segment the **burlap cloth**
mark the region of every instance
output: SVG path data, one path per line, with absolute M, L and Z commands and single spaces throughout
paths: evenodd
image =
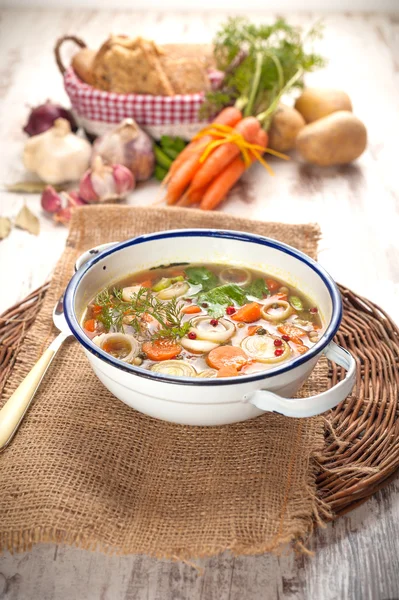
M 321 417 L 299 420 L 268 414 L 244 423 L 212 428 L 181 426 L 149 418 L 124 405 L 106 390 L 92 372 L 78 343 L 73 339 L 64 345 L 47 374 L 15 439 L 0 457 L 0 548 L 21 551 L 40 541 L 62 542 L 119 553 L 144 553 L 161 557 L 185 558 L 216 554 L 228 549 L 235 553 L 252 554 L 275 550 L 291 540 L 305 540 L 321 507 L 316 497 L 314 455 L 323 447 L 323 421 Z M 74 216 L 66 249 L 58 264 L 43 306 L 26 339 L 3 395 L 3 400 L 13 391 L 55 334 L 52 324 L 52 308 L 70 278 L 76 257 L 83 251 L 99 243 L 129 238 L 138 234 L 180 227 L 216 227 L 241 230 L 264 235 L 286 242 L 315 257 L 319 231 L 314 225 L 289 225 L 256 222 L 219 213 L 204 213 L 196 210 L 143 208 L 108 206 L 81 208 Z M 326 387 L 326 366 L 321 364 L 303 393 L 314 393 Z

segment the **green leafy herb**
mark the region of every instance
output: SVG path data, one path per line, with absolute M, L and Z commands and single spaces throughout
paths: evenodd
M 95 303 L 103 308 L 97 319 L 103 323 L 107 331 L 112 330 L 119 331 L 123 330 L 123 321 L 125 317 L 129 317 L 129 325 L 134 329 L 136 333 L 142 333 L 142 317 L 145 313 L 149 314 L 159 322 L 160 328 L 153 337 L 166 337 L 175 339 L 183 337 L 187 332 L 190 327 L 188 322 L 182 324 L 182 316 L 180 312 L 180 303 L 175 297 L 169 301 L 160 301 L 150 289 L 146 288 L 141 288 L 137 293 L 133 294 L 128 302 L 122 299 L 122 290 L 115 288 L 111 291 L 105 290 L 96 296 Z
M 185 270 L 189 283 L 193 285 L 202 285 L 202 291 L 206 292 L 210 290 L 216 286 L 219 281 L 217 276 L 211 271 L 204 267 L 189 267 Z
M 246 303 L 247 299 L 246 295 L 242 289 L 237 284 L 227 284 L 215 288 L 205 293 L 200 293 L 198 300 L 199 304 L 205 303 L 208 304 L 207 311 L 210 316 L 217 318 L 223 315 L 227 306 L 231 305 L 233 302 L 241 306 Z
M 282 95 L 292 88 L 303 86 L 303 73 L 325 65 L 325 61 L 321 56 L 305 49 L 305 42 L 311 42 L 320 36 L 320 26 L 314 26 L 304 37 L 300 28 L 289 25 L 284 19 L 278 19 L 271 25 L 252 25 L 245 17 L 229 18 L 214 38 L 214 54 L 218 68 L 225 73 L 222 83 L 218 90 L 208 92 L 207 101 L 204 107 L 204 112 L 208 116 L 220 111 L 225 106 L 234 104 L 243 111 L 245 116 L 256 115 L 266 128 Z
M 260 299 L 270 295 L 270 292 L 263 278 L 258 278 L 251 282 L 245 289 L 246 294 Z

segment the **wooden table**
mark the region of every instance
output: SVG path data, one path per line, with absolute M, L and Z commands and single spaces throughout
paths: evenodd
M 288 163 L 273 161 L 277 177 L 272 178 L 255 166 L 222 209 L 228 212 L 264 220 L 290 222 L 318 222 L 323 230 L 319 259 L 336 280 L 379 303 L 399 322 L 399 189 L 397 182 L 399 167 L 397 147 L 399 132 L 399 16 L 337 14 L 325 18 L 325 35 L 318 48 L 329 60 L 328 68 L 307 78 L 309 84 L 344 88 L 351 96 L 356 114 L 368 125 L 369 147 L 360 160 L 350 166 L 323 170 L 301 164 L 295 157 Z M 345 599 L 378 600 L 399 598 L 399 484 L 395 481 L 361 507 L 318 532 L 308 541 L 314 557 L 275 556 L 241 557 L 222 556 L 197 562 L 204 570 L 202 575 L 185 563 L 172 563 L 141 556 L 113 557 L 55 545 L 41 545 L 22 555 L 0 557 L 0 600 L 120 600 L 172 600 Z M 208 42 L 225 14 L 189 14 L 82 11 L 4 10 L 0 12 L 0 96 L 2 103 L 0 126 L 0 182 L 14 182 L 24 177 L 21 154 L 25 137 L 21 131 L 29 106 L 49 98 L 68 102 L 51 52 L 58 35 L 74 33 L 95 47 L 111 32 L 141 35 L 162 42 Z M 66 229 L 51 222 L 41 212 L 38 196 L 26 198 L 0 191 L 0 215 L 14 217 L 24 202 L 40 217 L 41 232 L 38 238 L 16 229 L 0 245 L 0 312 L 49 278 L 66 240 Z M 128 201 L 133 205 L 152 203 L 158 184 L 148 183 L 137 189 Z M 290 21 L 308 26 L 318 15 L 290 15 Z M 271 15 L 253 15 L 257 21 L 271 19 Z

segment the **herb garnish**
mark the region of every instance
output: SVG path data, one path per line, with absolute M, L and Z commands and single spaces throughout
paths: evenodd
M 218 90 L 208 92 L 206 96 L 207 102 L 203 108 L 207 116 L 212 116 L 226 106 L 234 104 L 247 116 L 253 115 L 257 117 L 266 129 L 282 95 L 292 88 L 303 86 L 303 73 L 325 65 L 325 61 L 320 55 L 305 51 L 304 41 L 312 41 L 320 36 L 320 26 L 315 26 L 303 36 L 300 28 L 289 25 L 284 19 L 278 19 L 271 25 L 252 25 L 245 17 L 229 18 L 218 32 L 214 40 L 214 52 L 217 68 L 224 72 L 223 80 Z
M 226 284 L 215 288 L 205 293 L 199 293 L 198 302 L 200 304 L 207 303 L 207 313 L 211 316 L 215 318 L 223 316 L 228 305 L 234 302 L 240 306 L 241 306 L 247 302 L 247 298 L 242 288 L 235 284 Z
M 247 295 L 261 299 L 265 297 L 270 295 L 269 289 L 265 282 L 263 278 L 259 278 L 252 281 L 245 289 Z
M 150 288 L 142 288 L 136 293 L 132 294 L 131 298 L 128 302 L 122 299 L 122 289 L 114 288 L 111 293 L 109 290 L 104 290 L 96 296 L 95 303 L 102 308 L 101 314 L 97 317 L 104 325 L 107 331 L 112 328 L 118 331 L 123 330 L 123 319 L 129 316 L 129 325 L 134 329 L 136 333 L 142 333 L 142 318 L 144 314 L 149 314 L 160 323 L 160 328 L 153 336 L 154 338 L 165 337 L 174 339 L 183 337 L 189 329 L 191 325 L 187 322 L 182 324 L 182 317 L 180 311 L 180 301 L 174 298 L 169 301 L 160 301 Z
M 194 267 L 189 267 L 185 270 L 189 283 L 193 285 L 197 285 L 201 284 L 202 288 L 204 292 L 216 287 L 219 281 L 218 277 L 211 271 L 205 267 L 193 266 Z

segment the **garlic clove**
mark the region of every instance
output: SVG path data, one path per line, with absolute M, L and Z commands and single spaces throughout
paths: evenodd
M 67 201 L 69 206 L 74 207 L 85 205 L 86 203 L 80 196 L 77 191 L 71 191 L 64 194 L 67 196 Z
M 53 218 L 55 222 L 60 223 L 65 225 L 68 224 L 71 218 L 73 209 L 86 204 L 79 196 L 75 190 L 70 192 L 64 192 L 60 193 L 62 204 L 61 208 L 54 213 Z
M 41 200 L 41 205 L 43 209 L 47 212 L 51 213 L 55 213 L 62 208 L 62 203 L 61 196 L 57 192 L 52 186 L 48 185 L 42 193 Z
M 120 196 L 124 195 L 135 187 L 135 179 L 133 173 L 126 167 L 123 165 L 117 164 L 112 166 L 113 171 L 113 175 L 115 182 L 116 191 Z
M 86 202 L 90 203 L 94 203 L 98 201 L 98 196 L 96 192 L 93 187 L 91 179 L 91 170 L 87 170 L 83 176 L 80 182 L 79 187 L 79 195 L 84 198 Z
M 53 218 L 56 223 L 59 223 L 65 225 L 69 224 L 71 217 L 71 207 L 65 207 L 67 208 L 62 208 L 53 215 Z

